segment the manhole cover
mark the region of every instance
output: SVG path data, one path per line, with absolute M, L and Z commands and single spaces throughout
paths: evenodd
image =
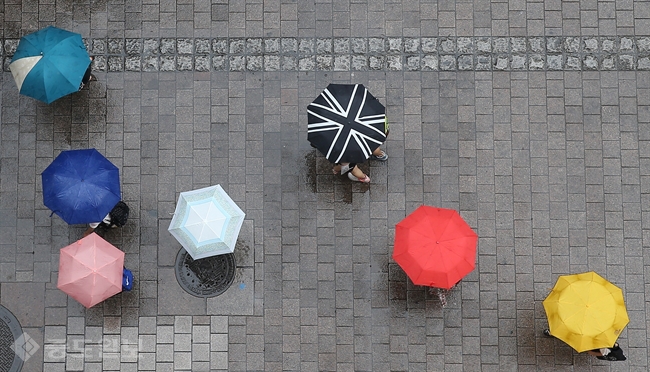
M 222 294 L 229 288 L 233 281 L 235 276 L 235 259 L 233 253 L 214 256 L 195 260 L 182 247 L 177 256 L 175 267 L 176 277 L 181 287 L 187 292 L 198 297 L 214 297 Z
M 12 313 L 7 309 L 0 305 L 0 371 L 17 372 L 21 370 L 23 364 L 23 360 L 18 354 L 24 355 L 24 342 L 20 341 L 25 339 L 22 337 L 23 333 L 22 329 L 18 321 Z M 18 348 L 18 353 L 14 352 L 15 344 L 17 344 Z

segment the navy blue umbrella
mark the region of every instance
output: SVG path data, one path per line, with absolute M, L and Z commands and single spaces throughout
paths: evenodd
M 63 151 L 57 157 L 42 173 L 43 197 L 45 205 L 69 224 L 81 224 L 101 221 L 121 199 L 121 194 L 118 168 L 95 149 L 84 149 Z
M 385 141 L 388 129 L 386 119 L 385 108 L 362 84 L 330 84 L 308 107 L 308 140 L 315 147 L 332 163 L 348 162 L 353 163 L 362 163 L 370 157 L 373 151 Z

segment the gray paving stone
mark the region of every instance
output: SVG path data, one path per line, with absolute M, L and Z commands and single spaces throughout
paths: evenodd
M 174 352 L 173 354 L 174 370 L 191 370 L 192 366 L 192 361 L 191 357 L 192 355 L 191 353 L 181 352 Z
M 350 39 L 348 38 L 335 38 L 333 41 L 333 52 L 336 54 L 346 54 L 350 52 Z
M 112 72 L 119 72 L 124 70 L 124 58 L 120 56 L 109 56 L 107 59 L 107 71 Z
M 381 38 L 373 37 L 375 38 L 370 38 L 368 41 L 368 49 L 369 53 L 384 53 L 386 50 L 386 44 L 385 46 L 386 41 L 382 38 Z
M 85 332 L 85 319 L 81 317 L 69 317 L 68 319 L 67 330 L 68 334 L 84 334 Z
M 261 54 L 263 50 L 263 42 L 261 38 L 250 38 L 246 39 L 246 52 L 250 54 Z
M 106 44 L 106 40 L 104 39 L 93 39 L 92 42 L 92 48 L 91 52 L 94 54 L 102 54 L 106 53 L 107 49 Z M 7 48 L 7 44 L 5 41 L 5 51 L 10 52 Z M 15 47 L 9 54 L 13 54 L 15 50 Z
M 125 70 L 128 71 L 140 71 L 141 69 L 141 60 L 139 56 L 127 56 L 125 60 Z
M 125 48 L 126 54 L 131 55 L 138 55 L 142 53 L 143 47 L 143 40 L 141 39 L 126 39 L 125 42 Z
M 174 330 L 172 326 L 157 326 L 157 330 L 156 335 L 158 344 L 159 343 L 173 343 L 174 335 Z
M 164 38 L 160 40 L 159 48 L 160 46 L 160 53 L 164 55 L 176 54 L 176 39 L 168 38 Z
M 185 56 L 181 55 L 176 57 L 176 69 L 179 71 L 192 71 L 194 68 L 193 64 L 193 60 L 191 56 Z
M 318 38 L 316 41 L 315 53 L 318 54 L 325 54 L 332 53 L 333 49 L 333 40 L 331 39 Z M 310 49 L 306 49 L 302 51 L 305 52 L 308 50 L 312 50 Z

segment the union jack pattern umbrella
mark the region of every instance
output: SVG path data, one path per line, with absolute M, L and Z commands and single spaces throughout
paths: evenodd
M 348 162 L 353 163 L 361 163 L 368 159 L 374 150 L 385 141 L 388 127 L 386 120 L 385 107 L 361 84 L 330 84 L 308 107 L 308 140 L 315 147 L 332 163 Z

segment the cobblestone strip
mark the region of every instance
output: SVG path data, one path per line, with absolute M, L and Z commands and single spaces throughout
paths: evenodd
M 169 38 L 121 39 L 109 38 L 84 40 L 88 49 L 95 57 L 94 70 L 111 72 L 128 71 L 351 71 L 375 70 L 396 71 L 449 71 L 584 70 L 650 70 L 650 37 L 583 37 L 560 36 L 556 37 L 499 37 L 345 38 Z M 18 39 L 3 39 L 2 54 L 5 72 L 18 43 Z
M 138 327 L 121 326 L 119 317 L 104 317 L 104 327 L 86 325 L 83 317 L 69 317 L 67 327 L 63 325 L 55 326 L 51 325 L 45 326 L 45 332 L 43 349 L 44 357 L 44 371 L 93 371 L 128 370 L 151 371 L 155 370 L 200 371 L 228 370 L 228 316 L 172 316 L 170 317 L 140 317 Z

